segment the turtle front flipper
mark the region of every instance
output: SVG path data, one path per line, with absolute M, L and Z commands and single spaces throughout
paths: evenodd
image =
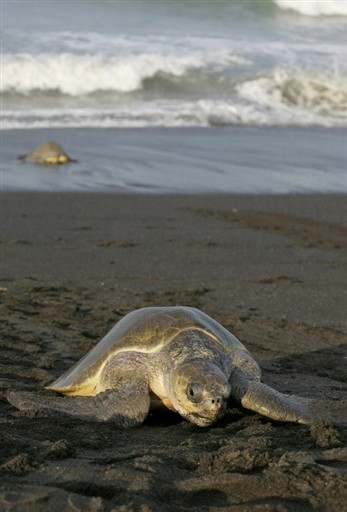
M 286 422 L 292 422 L 306 424 L 310 424 L 318 420 L 323 420 L 331 422 L 335 424 L 347 424 L 347 403 L 339 401 L 308 399 L 294 395 L 284 394 L 257 380 L 249 380 L 239 375 L 231 379 L 231 396 L 241 403 L 244 408 L 251 410 L 274 420 Z
M 56 412 L 73 416 L 88 421 L 99 422 L 110 421 L 120 428 L 130 428 L 141 424 L 147 417 L 150 405 L 150 398 L 147 383 L 133 382 L 119 390 L 108 390 L 101 392 L 94 396 L 78 397 L 61 397 L 38 394 L 33 392 L 19 391 L 10 392 L 7 397 L 8 401 L 19 410 L 28 411 Z
M 31 154 L 29 153 L 24 153 L 26 154 L 22 154 L 18 156 L 17 157 L 18 160 L 23 160 L 27 159 L 27 157 Z

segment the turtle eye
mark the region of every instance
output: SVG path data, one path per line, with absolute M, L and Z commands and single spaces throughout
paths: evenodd
M 186 389 L 186 392 L 187 396 L 191 402 L 197 403 L 202 401 L 203 393 L 203 386 L 199 383 L 189 383 Z

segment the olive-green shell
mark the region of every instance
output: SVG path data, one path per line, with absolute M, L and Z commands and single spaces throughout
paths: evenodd
M 19 156 L 18 159 L 31 159 L 33 162 L 41 164 L 56 164 L 63 163 L 76 162 L 63 150 L 62 146 L 52 141 L 48 141 L 43 143 L 31 152 Z
M 115 325 L 101 341 L 70 369 L 49 386 L 48 389 L 68 394 L 91 394 L 100 371 L 109 358 L 120 352 L 128 352 L 157 353 L 173 339 L 177 334 L 187 330 L 201 330 L 210 336 L 212 342 L 219 343 L 228 352 L 238 350 L 247 351 L 242 343 L 216 321 L 198 309 L 182 306 L 175 307 L 151 307 L 139 309 L 128 314 Z

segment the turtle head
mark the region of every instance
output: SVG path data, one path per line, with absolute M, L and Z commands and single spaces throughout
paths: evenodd
M 220 417 L 224 414 L 230 393 L 230 386 L 226 377 L 222 371 L 217 365 L 200 360 L 187 362 L 175 368 L 171 376 L 171 397 L 172 403 L 177 411 L 186 419 L 195 424 L 202 427 L 211 425 Z

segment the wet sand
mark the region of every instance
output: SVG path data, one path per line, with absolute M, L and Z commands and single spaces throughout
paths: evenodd
M 318 421 L 311 426 L 277 423 L 233 406 L 213 428 L 199 429 L 172 413 L 151 413 L 144 426 L 126 431 L 117 430 L 110 423 L 94 424 L 57 415 L 23 413 L 14 409 L 5 398 L 11 389 L 39 390 L 72 365 L 126 313 L 142 306 L 183 304 L 197 307 L 208 313 L 241 339 L 263 367 L 264 381 L 282 391 L 338 401 L 347 397 L 346 293 L 347 207 L 345 195 L 221 196 L 180 196 L 2 193 L 1 266 L 2 323 L 0 391 L 1 452 L 0 465 L 0 511 L 190 511 L 344 511 L 347 492 L 347 433 L 345 428 Z

